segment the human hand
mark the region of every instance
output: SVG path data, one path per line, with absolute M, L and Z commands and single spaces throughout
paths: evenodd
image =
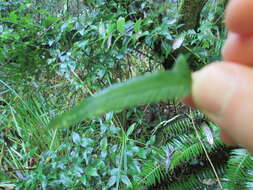
M 207 66 L 193 74 L 193 79 L 192 98 L 194 106 L 202 110 L 210 119 L 221 127 L 221 137 L 225 143 L 232 145 L 239 145 L 244 147 L 253 153 L 253 21 L 253 0 L 230 0 L 230 1 L 226 10 L 226 25 L 229 31 L 229 34 L 225 45 L 223 49 L 223 61 L 218 63 L 213 63 Z

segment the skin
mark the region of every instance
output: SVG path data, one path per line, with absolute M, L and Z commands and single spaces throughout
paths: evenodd
M 217 63 L 213 63 L 207 66 L 193 74 L 193 81 L 192 96 L 186 99 L 187 104 L 200 109 L 207 114 L 210 119 L 221 127 L 221 138 L 226 144 L 233 145 L 238 145 L 248 149 L 251 152 L 253 152 L 253 21 L 253 0 L 230 0 L 230 1 L 226 9 L 226 17 L 225 22 L 228 29 L 229 33 L 225 46 L 223 48 L 223 61 Z

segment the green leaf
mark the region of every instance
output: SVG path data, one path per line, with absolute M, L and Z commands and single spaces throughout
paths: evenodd
M 115 184 L 117 180 L 116 176 L 111 176 L 111 177 L 108 182 L 107 186 L 110 187 L 111 187 Z
M 72 139 L 75 144 L 80 144 L 81 140 L 81 139 L 78 133 L 73 132 L 72 135 Z
M 162 45 L 161 43 L 163 53 L 167 56 L 168 56 L 171 51 L 171 47 L 169 43 L 162 41 Z
M 106 150 L 108 143 L 107 138 L 105 137 L 101 140 L 100 145 L 101 150 Z
M 83 120 L 109 112 L 127 108 L 143 104 L 155 103 L 160 101 L 165 100 L 176 98 L 184 97 L 190 94 L 191 86 L 191 73 L 184 57 L 180 56 L 177 61 L 172 71 L 165 71 L 149 74 L 131 79 L 123 83 L 116 84 L 109 87 L 96 94 L 92 97 L 88 98 L 70 111 L 66 112 L 52 120 L 49 124 L 49 128 L 65 128 Z
M 81 142 L 81 146 L 86 148 L 88 146 L 92 144 L 93 142 L 93 140 L 89 138 L 82 138 Z
M 86 176 L 95 176 L 93 177 L 98 176 L 99 176 L 97 172 L 97 169 L 95 168 L 89 167 L 91 168 L 88 168 L 86 172 L 85 171 Z
M 10 13 L 9 16 L 8 20 L 15 23 L 16 22 L 18 22 L 18 17 L 15 11 L 14 11 Z
M 46 27 L 50 27 L 50 26 L 58 21 L 58 18 L 53 16 L 49 16 L 45 18 L 42 24 Z
M 150 139 L 150 140 L 147 141 L 146 145 L 153 145 L 155 143 L 156 137 L 155 135 L 152 135 Z
M 141 29 L 142 19 L 141 19 L 137 20 L 137 21 L 134 26 L 134 32 L 136 33 L 140 32 Z
M 126 187 L 131 187 L 132 185 L 129 179 L 126 175 L 124 175 L 121 177 L 121 181 L 125 184 L 128 186 Z
M 0 34 L 3 33 L 4 29 L 3 25 L 0 25 Z
M 175 50 L 181 47 L 185 39 L 185 35 L 182 35 L 176 39 L 175 40 L 173 43 L 172 48 L 174 50 Z
M 80 182 L 81 181 L 83 185 L 87 185 L 87 179 L 85 175 L 84 175 L 80 178 Z
M 125 19 L 122 17 L 120 17 L 117 22 L 117 29 L 121 34 L 125 33 Z
M 135 123 L 131 125 L 127 131 L 127 136 L 130 136 L 134 130 L 136 125 L 136 123 Z

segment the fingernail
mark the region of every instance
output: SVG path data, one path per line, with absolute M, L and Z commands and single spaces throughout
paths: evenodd
M 221 117 L 229 102 L 236 88 L 238 82 L 237 81 L 236 73 L 234 69 L 224 64 L 214 63 L 193 74 L 193 86 L 192 93 L 194 101 L 198 108 L 202 110 L 212 119 L 216 121 Z

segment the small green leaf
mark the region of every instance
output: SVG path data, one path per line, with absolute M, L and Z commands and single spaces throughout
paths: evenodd
M 87 185 L 87 179 L 85 175 L 83 175 L 80 179 L 80 180 L 83 185 Z
M 89 138 L 82 138 L 81 141 L 81 145 L 82 147 L 86 147 L 93 143 L 93 140 Z
M 82 40 L 84 41 L 79 41 L 74 44 L 75 47 L 82 48 L 84 51 L 87 46 L 89 42 L 89 40 Z
M 106 150 L 108 144 L 107 139 L 106 137 L 105 137 L 101 140 L 100 145 L 101 150 Z
M 100 22 L 98 29 L 100 36 L 101 34 L 104 38 L 105 36 L 105 27 L 104 23 Z
M 111 187 L 115 184 L 117 180 L 116 176 L 111 176 L 111 177 L 108 182 L 107 186 L 110 187 Z
M 90 168 L 92 167 L 88 168 L 86 172 L 84 173 L 88 176 L 95 176 L 93 177 L 98 176 L 99 176 L 97 172 L 97 169 L 95 168 Z
M 125 175 L 124 174 L 121 178 L 121 180 L 125 185 L 126 183 L 127 187 L 131 187 L 132 186 L 131 182 L 127 176 Z
M 106 31 L 108 35 L 112 35 L 112 34 L 115 29 L 116 25 L 114 22 L 113 24 L 109 24 L 109 25 Z
M 127 131 L 127 136 L 130 136 L 134 130 L 136 125 L 136 123 L 135 123 L 131 125 Z
M 141 19 L 137 20 L 137 21 L 134 26 L 134 32 L 136 33 L 140 32 L 141 29 L 142 19 Z
M 113 176 L 113 175 L 116 176 L 118 175 L 120 171 L 119 168 L 114 168 L 110 171 L 110 175 Z
M 177 61 L 172 71 L 165 71 L 154 73 L 131 79 L 123 83 L 113 85 L 108 88 L 103 90 L 92 97 L 88 98 L 70 111 L 66 112 L 59 116 L 49 123 L 49 128 L 65 128 L 70 126 L 85 119 L 104 114 L 111 111 L 115 111 L 143 104 L 155 103 L 160 101 L 165 100 L 184 97 L 190 94 L 191 86 L 191 73 L 184 57 L 180 56 Z
M 117 22 L 117 29 L 121 34 L 125 33 L 125 19 L 122 17 L 120 17 Z
M 58 20 L 58 18 L 53 16 L 49 16 L 45 18 L 42 24 L 46 27 L 48 27 L 57 22 Z
M 182 35 L 176 39 L 175 40 L 173 43 L 172 48 L 174 50 L 175 50 L 181 47 L 185 39 L 185 37 L 186 36 Z
M 162 41 L 162 45 L 161 43 L 163 54 L 164 52 L 165 56 L 168 56 L 171 51 L 171 47 L 169 43 Z
M 72 134 L 72 139 L 75 144 L 80 144 L 81 143 L 81 139 L 79 134 L 74 132 Z
M 147 151 L 144 149 L 140 149 L 137 153 L 138 156 L 143 159 L 147 159 L 147 155 L 146 157 L 147 154 Z
M 3 25 L 0 25 L 0 35 L 4 30 L 4 29 Z
M 148 140 L 146 144 L 149 145 L 153 145 L 155 143 L 156 137 L 155 135 L 152 135 L 150 139 L 151 140 Z

